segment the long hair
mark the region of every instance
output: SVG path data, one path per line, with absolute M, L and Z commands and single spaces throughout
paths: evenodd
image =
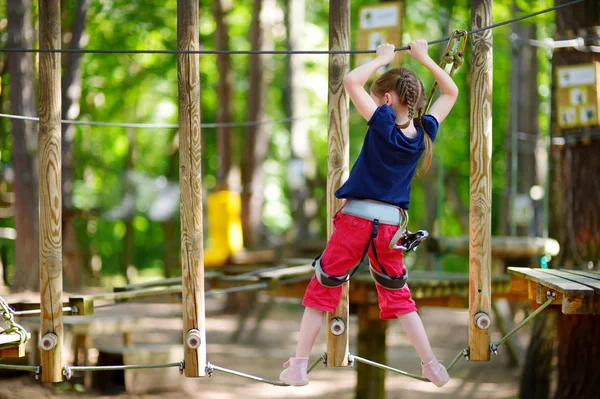
M 398 96 L 401 102 L 407 106 L 408 110 L 408 121 L 402 125 L 397 125 L 398 129 L 403 129 L 409 126 L 416 112 L 417 116 L 417 122 L 421 128 L 426 133 L 423 135 L 424 145 L 424 158 L 421 167 L 421 172 L 426 173 L 431 164 L 433 155 L 433 143 L 422 122 L 422 113 L 426 103 L 426 99 L 424 93 L 424 87 L 421 81 L 413 72 L 406 68 L 394 68 L 387 71 L 375 80 L 371 87 L 371 92 L 378 97 L 382 97 L 389 92 L 395 92 Z

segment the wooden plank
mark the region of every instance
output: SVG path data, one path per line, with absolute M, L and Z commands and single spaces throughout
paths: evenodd
M 591 272 L 579 270 L 567 269 L 558 269 L 572 274 L 574 274 L 587 277 L 592 279 L 599 280 L 600 280 L 600 273 L 596 272 Z
M 469 345 L 470 361 L 490 361 L 490 328 L 483 329 L 478 327 L 475 322 L 476 315 L 483 313 L 491 317 L 491 289 L 490 285 L 491 273 L 491 171 L 492 139 L 492 33 L 490 29 L 472 35 L 471 92 L 470 123 L 471 128 L 470 141 L 470 175 L 469 246 L 470 281 L 469 294 Z M 492 25 L 492 0 L 471 0 L 471 27 L 477 28 Z
M 192 53 L 178 53 L 178 88 L 180 175 L 180 198 L 182 282 L 183 334 L 185 377 L 196 377 L 205 376 L 206 358 L 205 306 L 204 299 L 204 261 L 203 238 L 201 157 L 200 96 L 199 55 Z M 177 0 L 177 32 L 178 50 L 199 50 L 199 5 L 197 0 Z M 198 332 L 199 347 L 194 348 L 187 344 L 187 339 L 190 332 Z
M 560 293 L 578 296 L 588 296 L 593 295 L 594 289 L 582 284 L 577 283 L 547 272 L 550 269 L 540 269 L 520 268 L 508 267 L 509 273 L 519 275 L 524 277 L 539 284 L 553 289 Z
M 41 351 L 41 381 L 47 383 L 61 382 L 63 365 L 62 342 L 63 338 L 62 307 L 63 280 L 62 271 L 62 204 L 61 169 L 61 53 L 43 52 L 39 54 L 39 91 L 40 95 L 39 152 L 39 241 L 41 321 L 40 325 L 42 337 L 49 335 L 54 338 L 55 345 Z M 39 49 L 61 49 L 61 2 L 57 0 L 39 0 Z
M 9 344 L 13 344 L 20 341 L 20 335 L 18 334 L 12 333 L 8 334 L 0 333 L 0 346 Z
M 593 289 L 596 294 L 600 294 L 600 280 L 594 279 L 587 276 L 554 269 L 548 269 L 544 272 L 554 275 L 576 283 L 587 286 Z
M 527 279 L 517 276 L 511 276 L 511 290 L 512 292 L 521 293 L 527 293 L 528 291 L 528 286 Z
M 343 85 L 343 78 L 348 73 L 350 60 L 349 54 L 330 54 L 329 58 L 328 133 L 328 165 L 327 188 L 327 236 L 330 237 L 333 231 L 332 219 L 336 211 L 341 205 L 342 201 L 336 198 L 334 194 L 347 178 L 349 170 L 349 101 Z M 348 350 L 349 282 L 342 285 L 342 293 L 340 301 L 334 312 L 327 314 L 326 350 L 328 367 L 340 367 L 348 365 Z M 350 50 L 350 0 L 340 0 L 329 4 L 329 50 Z M 332 318 L 340 318 L 344 323 L 346 328 L 343 333 L 337 336 L 331 333 L 330 326 Z
M 298 266 L 281 269 L 259 273 L 258 276 L 262 279 L 274 279 L 278 280 L 286 278 L 297 277 L 305 275 L 309 275 L 314 274 L 315 270 L 310 263 L 309 265 Z
M 556 240 L 548 238 L 532 237 L 516 237 L 494 236 L 491 240 L 491 249 L 492 257 L 505 258 L 529 258 L 548 254 L 555 257 L 559 252 L 560 246 Z M 440 253 L 444 254 L 448 253 L 467 254 L 469 249 L 469 237 L 465 236 L 454 236 L 450 237 L 431 237 L 425 241 L 427 249 L 435 253 Z

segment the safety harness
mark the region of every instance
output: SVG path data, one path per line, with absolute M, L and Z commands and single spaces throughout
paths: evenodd
M 378 212 L 386 217 L 384 213 L 392 209 L 399 213 L 398 218 L 398 223 L 390 223 L 388 219 L 385 224 L 398 224 L 399 228 L 389 244 L 390 248 L 404 251 L 415 250 L 420 243 L 428 237 L 427 231 L 421 230 L 415 233 L 410 233 L 405 226 L 408 224 L 408 216 L 405 210 L 394 207 L 390 205 L 368 201 L 358 201 L 354 200 L 346 203 L 339 212 L 341 212 L 373 221 L 371 233 L 363 251 L 361 258 L 355 266 L 344 276 L 331 276 L 324 271 L 320 261 L 322 253 L 316 257 L 312 264 L 315 269 L 316 277 L 320 284 L 329 288 L 335 288 L 350 280 L 358 270 L 366 255 L 370 247 L 373 253 L 373 256 L 381 272 L 370 265 L 370 273 L 376 284 L 390 290 L 400 290 L 405 286 L 408 276 L 408 272 L 401 276 L 391 276 L 379 260 L 374 241 L 378 234 L 380 221 L 378 217 L 371 217 Z

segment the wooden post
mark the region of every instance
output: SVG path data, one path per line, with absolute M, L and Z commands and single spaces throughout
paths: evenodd
M 331 54 L 329 59 L 328 130 L 328 163 L 327 198 L 328 238 L 333 233 L 332 219 L 336 211 L 341 205 L 342 201 L 336 198 L 334 193 L 347 178 L 349 167 L 349 102 L 343 84 L 343 79 L 349 70 L 349 54 Z M 327 367 L 333 367 L 348 366 L 348 345 L 349 283 L 345 283 L 342 287 L 342 294 L 340 302 L 333 314 L 328 313 L 326 342 L 327 350 Z M 330 37 L 329 42 L 329 50 L 350 50 L 350 0 L 340 0 L 330 3 L 329 16 Z M 343 331 L 337 335 L 333 334 L 331 328 L 333 319 L 342 323 Z
M 200 99 L 199 54 L 180 53 L 178 57 L 179 144 L 180 150 L 180 194 L 182 285 L 183 331 L 185 372 L 185 377 L 199 377 L 205 375 L 206 361 L 205 307 L 204 298 L 204 273 L 201 160 Z M 178 0 L 177 19 L 178 50 L 199 50 L 199 9 L 197 0 Z
M 53 383 L 62 381 L 62 343 L 63 339 L 62 302 L 63 279 L 62 274 L 62 222 L 61 157 L 61 60 L 60 53 L 39 53 L 40 122 L 39 127 L 39 251 L 40 273 L 41 327 L 41 382 Z M 61 49 L 61 12 L 59 0 L 39 0 L 39 49 Z
M 490 361 L 490 351 L 491 277 L 491 165 L 492 143 L 492 31 L 489 29 L 472 36 L 471 96 L 470 119 L 471 132 L 470 145 L 470 161 L 469 266 L 469 348 L 470 360 L 479 361 Z M 471 28 L 475 29 L 492 24 L 492 0 L 473 0 L 471 11 Z

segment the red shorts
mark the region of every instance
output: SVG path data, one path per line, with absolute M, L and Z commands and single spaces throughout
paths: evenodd
M 346 275 L 350 269 L 360 261 L 362 254 L 371 234 L 373 221 L 338 212 L 333 221 L 334 231 L 328 242 L 321 259 L 321 266 L 324 272 L 331 276 L 337 277 Z M 389 243 L 399 227 L 394 225 L 380 224 L 377 236 L 374 241 L 379 261 L 385 268 L 390 276 L 402 276 L 406 270 L 403 263 L 403 251 L 389 248 Z M 410 295 L 410 291 L 407 284 L 400 290 L 388 290 L 376 284 L 380 314 L 380 318 L 386 320 L 395 319 L 397 315 L 413 312 L 417 310 L 416 306 Z M 313 276 L 307 288 L 302 305 L 333 313 L 338 304 L 341 296 L 342 287 L 330 288 L 324 286 Z M 367 255 L 375 269 L 379 269 L 370 247 Z

